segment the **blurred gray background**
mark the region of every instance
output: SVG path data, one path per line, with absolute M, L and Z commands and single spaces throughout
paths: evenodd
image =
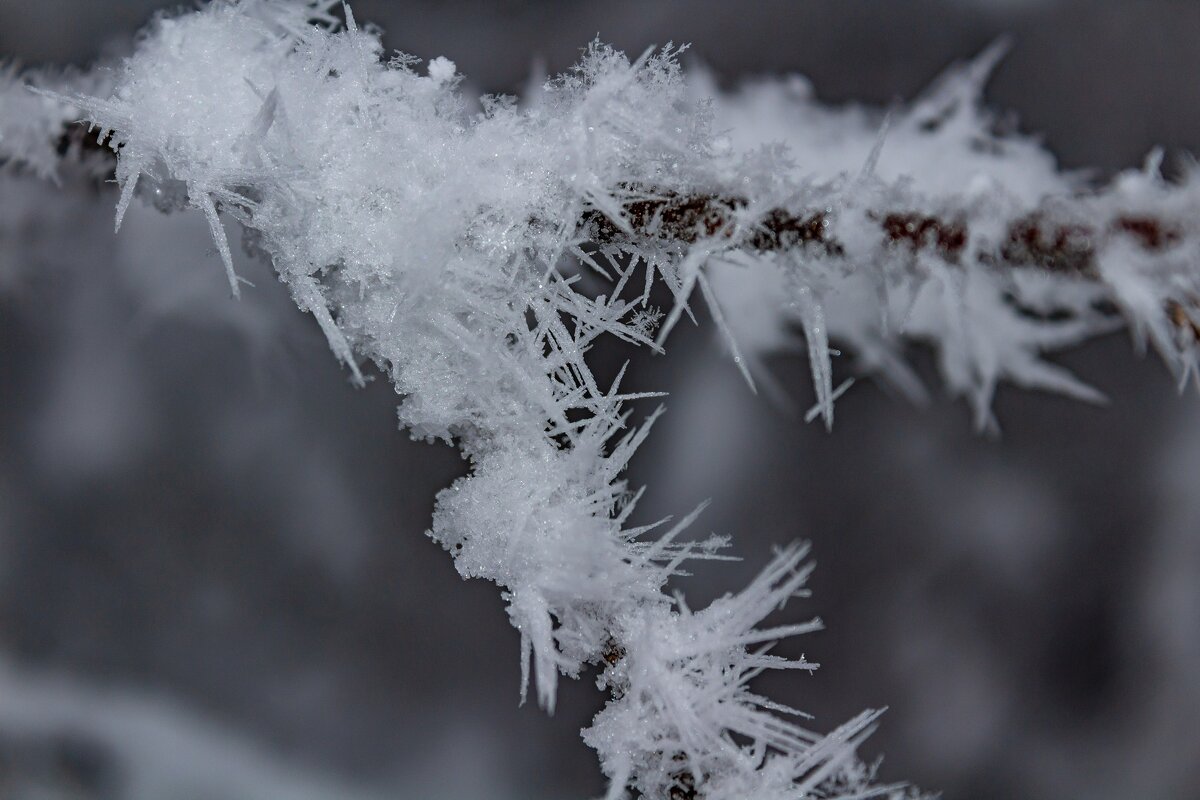
M 240 304 L 227 300 L 223 275 L 201 219 L 134 208 L 119 236 L 110 231 L 114 192 L 6 178 L 0 182 L 0 798 L 133 798 L 130 775 L 173 757 L 227 770 L 225 751 L 114 719 L 185 719 L 283 769 L 337 786 L 313 797 L 374 790 L 395 798 L 588 798 L 604 789 L 594 757 L 577 735 L 603 701 L 589 678 L 564 684 L 556 716 L 518 705 L 518 644 L 494 585 L 459 580 L 448 557 L 425 537 L 434 495 L 465 467 L 449 448 L 411 442 L 396 429 L 395 395 L 383 381 L 353 390 L 310 319 L 296 311 L 266 267 L 243 260 L 238 270 L 256 283 Z M 707 496 L 715 499 L 698 530 L 732 534 L 740 563 L 702 571 L 682 584 L 694 605 L 743 585 L 780 543 L 808 538 L 818 565 L 809 598 L 788 613 L 821 615 L 829 629 L 783 649 L 823 664 L 817 674 L 766 677 L 763 692 L 815 714 L 814 728 L 829 729 L 865 707 L 890 707 L 863 755 L 887 754 L 880 775 L 960 798 L 1200 798 L 1200 399 L 1194 389 L 1181 395 L 1158 362 L 1136 356 L 1125 333 L 1095 342 L 1059 359 L 1112 397 L 1105 409 L 1004 387 L 996 400 L 1000 441 L 975 436 L 965 407 L 940 398 L 921 410 L 862 382 L 840 401 L 832 435 L 750 395 L 706 329 L 677 329 L 667 357 L 638 356 L 626 385 L 670 391 L 669 410 L 635 464 L 631 482 L 649 484 L 643 516 L 682 512 Z M 944 66 L 1009 33 L 1015 45 L 988 88 L 988 103 L 1014 112 L 1025 130 L 1040 131 L 1065 166 L 1112 174 L 1160 144 L 1175 159 L 1200 150 L 1200 5 L 1192 0 L 895 0 L 767 2 L 359 2 L 354 15 L 384 27 L 388 46 L 425 58 L 448 55 L 479 91 L 516 92 L 536 69 L 565 70 L 593 36 L 638 54 L 650 43 L 682 42 L 728 86 L 752 74 L 802 72 L 826 101 L 883 104 L 918 93 Z M 121 50 L 142 21 L 167 3 L 0 0 L 0 53 L 31 63 L 78 63 Z M 812 403 L 807 366 L 800 355 L 780 355 L 771 366 L 802 409 Z M 912 355 L 936 392 L 926 353 Z M 292 797 L 266 779 L 263 797 Z

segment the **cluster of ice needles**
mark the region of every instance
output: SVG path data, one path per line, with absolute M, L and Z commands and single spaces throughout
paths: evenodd
M 506 97 L 467 103 L 453 62 L 385 54 L 378 30 L 335 18 L 330 0 L 218 0 L 189 13 L 157 18 L 111 77 L 36 81 L 33 94 L 13 72 L 0 97 L 0 156 L 52 172 L 52 147 L 65 124 L 80 116 L 117 155 L 117 224 L 137 193 L 165 209 L 191 207 L 206 216 L 234 296 L 240 291 L 225 231 L 242 225 L 251 247 L 267 256 L 299 307 L 312 314 L 356 382 L 373 372 L 387 376 L 400 396 L 400 423 L 416 437 L 450 441 L 470 460 L 471 472 L 439 495 L 429 535 L 452 554 L 460 574 L 497 583 L 522 641 L 525 680 L 545 709 L 554 710 L 557 678 L 594 668 L 612 698 L 584 734 L 610 780 L 609 798 L 856 798 L 907 792 L 880 785 L 854 752 L 878 716 L 868 711 L 827 735 L 807 731 L 794 711 L 755 694 L 748 684 L 764 670 L 814 667 L 769 653 L 773 642 L 815 629 L 817 621 L 762 628 L 764 619 L 804 589 L 804 547 L 785 547 L 749 587 L 697 611 L 663 588 L 690 560 L 723 558 L 724 539 L 685 536 L 700 508 L 673 524 L 631 525 L 638 496 L 621 477 L 655 417 L 634 426 L 625 403 L 654 394 L 598 381 L 586 359 L 603 334 L 659 351 L 699 295 L 749 380 L 771 385 L 760 365 L 764 352 L 804 341 L 817 389 L 817 412 L 831 424 L 835 396 L 830 341 L 847 348 L 859 372 L 877 373 L 917 399 L 924 391 L 902 357 L 906 340 L 931 345 L 949 389 L 970 399 L 980 427 L 992 427 L 991 396 L 1000 379 L 1099 401 L 1101 395 L 1043 357 L 1127 321 L 1139 342 L 1151 342 L 1182 379 L 1193 372 L 1197 309 L 1196 190 L 1162 181 L 1156 160 L 1095 192 L 1058 168 L 1037 142 L 997 130 L 978 93 L 999 51 L 952 70 L 922 98 L 890 115 L 818 105 L 803 84 L 766 80 L 722 97 L 702 73 L 686 79 L 670 46 L 634 59 L 596 43 L 577 66 L 520 104 Z M 660 285 L 671 295 L 665 316 L 651 305 Z

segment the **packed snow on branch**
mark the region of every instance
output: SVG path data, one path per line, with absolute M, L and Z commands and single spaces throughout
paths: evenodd
M 38 131 L 55 138 L 71 105 L 117 155 L 117 225 L 136 194 L 165 210 L 188 207 L 205 215 L 235 296 L 239 291 L 225 226 L 241 225 L 251 248 L 268 256 L 299 307 L 312 314 L 356 382 L 374 370 L 388 377 L 401 397 L 399 420 L 415 437 L 452 441 L 471 462 L 472 472 L 439 495 L 430 536 L 451 553 L 461 574 L 497 582 L 522 641 L 525 683 L 553 711 L 558 677 L 594 667 L 612 699 L 584 735 L 611 781 L 609 796 L 734 798 L 867 797 L 905 791 L 877 785 L 853 752 L 876 720 L 872 711 L 823 736 L 795 723 L 796 712 L 751 692 L 748 683 L 764 670 L 813 667 L 767 653 L 773 642 L 814 629 L 815 622 L 760 628 L 765 617 L 803 590 L 803 548 L 785 548 L 750 587 L 696 612 L 663 587 L 693 559 L 723 558 L 724 539 L 685 536 L 700 509 L 674 523 L 631 525 L 637 498 L 621 476 L 654 419 L 632 427 L 624 403 L 652 393 L 597 381 L 585 357 L 604 333 L 659 351 L 700 296 L 749 381 L 765 381 L 761 355 L 803 339 L 812 365 L 820 414 L 831 424 L 835 394 L 830 342 L 845 346 L 861 372 L 877 372 L 917 398 L 924 391 L 902 359 L 906 339 L 935 347 L 947 386 L 970 399 L 980 426 L 991 426 L 990 398 L 1000 379 L 1098 401 L 1101 395 L 1042 357 L 1128 321 L 1138 341 L 1152 343 L 1182 379 L 1193 369 L 1197 306 L 1193 182 L 1167 186 L 1154 161 L 1100 191 L 1059 170 L 1037 143 L 1002 129 L 980 105 L 978 92 L 1000 49 L 953 70 L 924 96 L 887 116 L 864 108 L 822 108 L 800 80 L 753 83 L 722 97 L 703 73 L 685 80 L 672 46 L 633 59 L 595 42 L 572 71 L 550 81 L 524 104 L 499 96 L 468 103 L 454 62 L 440 57 L 427 64 L 383 50 L 378 31 L 332 17 L 329 0 L 240 0 L 155 20 L 104 90 L 63 80 L 55 92 L 19 93 L 10 74 L 0 100 L 34 105 L 37 115 L 4 113 L 0 129 L 9 159 L 47 171 Z M 662 318 L 650 303 L 657 284 L 674 298 Z

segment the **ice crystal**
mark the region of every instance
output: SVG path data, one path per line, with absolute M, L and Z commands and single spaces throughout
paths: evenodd
M 605 333 L 660 351 L 700 296 L 750 383 L 763 379 L 762 354 L 805 339 L 821 415 L 831 425 L 836 395 L 830 345 L 847 346 L 861 372 L 878 372 L 916 398 L 923 390 L 901 357 L 905 339 L 931 344 L 949 389 L 970 399 L 980 427 L 992 427 L 991 396 L 1000 379 L 1098 401 L 1100 395 L 1042 357 L 1114 326 L 1119 312 L 1182 378 L 1193 369 L 1196 322 L 1195 183 L 1167 186 L 1154 162 L 1098 191 L 1060 170 L 1036 141 L 1002 131 L 978 99 L 1001 47 L 951 71 L 924 96 L 888 117 L 861 108 L 823 109 L 800 82 L 761 82 L 717 99 L 703 74 L 685 80 L 672 46 L 630 58 L 594 42 L 573 70 L 548 82 L 525 108 L 503 98 L 486 98 L 477 114 L 463 99 L 455 63 L 436 57 L 422 74 L 409 56 L 386 56 L 377 31 L 333 20 L 328 0 L 225 0 L 154 22 L 121 68 L 111 91 L 62 90 L 29 102 L 73 102 L 118 157 L 117 225 L 138 191 L 164 210 L 189 206 L 205 216 L 234 294 L 240 292 L 224 227 L 232 221 L 249 230 L 300 308 L 312 314 L 356 382 L 373 366 L 400 394 L 399 421 L 414 437 L 452 441 L 471 461 L 471 472 L 439 495 L 429 535 L 452 554 L 460 574 L 498 583 L 522 642 L 523 684 L 552 712 L 558 678 L 595 666 L 613 699 L 584 733 L 611 781 L 609 796 L 735 798 L 866 797 L 903 791 L 878 785 L 853 751 L 877 718 L 869 711 L 827 735 L 814 734 L 794 721 L 795 712 L 751 692 L 749 681 L 766 669 L 812 669 L 767 652 L 774 641 L 811 631 L 818 623 L 759 627 L 804 584 L 803 547 L 786 548 L 748 588 L 695 612 L 663 588 L 691 559 L 721 558 L 724 540 L 684 537 L 699 509 L 669 527 L 631 525 L 637 497 L 621 476 L 654 419 L 631 427 L 625 402 L 654 394 L 598 382 L 585 357 Z M 602 293 L 582 291 L 584 269 L 609 282 Z M 651 305 L 656 284 L 672 295 L 665 315 Z

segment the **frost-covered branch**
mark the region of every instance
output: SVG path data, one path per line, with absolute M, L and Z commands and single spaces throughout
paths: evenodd
M 585 212 L 581 228 L 589 240 L 616 250 L 674 249 L 723 241 L 697 279 L 740 364 L 739 341 L 749 343 L 751 357 L 764 346 L 778 346 L 791 320 L 807 337 L 822 415 L 831 423 L 834 394 L 826 340 L 842 341 L 858 354 L 866 371 L 877 369 L 917 400 L 923 393 L 895 349 L 898 340 L 922 340 L 939 349 L 944 377 L 952 390 L 970 395 L 980 427 L 991 427 L 990 400 L 997 379 L 1068 393 L 1086 400 L 1101 400 L 1101 395 L 1041 359 L 1040 354 L 1113 329 L 1123 315 L 1142 343 L 1148 336 L 1182 381 L 1195 372 L 1193 345 L 1200 330 L 1200 303 L 1194 262 L 1197 252 L 1194 191 L 1162 183 L 1155 158 L 1143 173 L 1131 173 L 1106 190 L 1048 198 L 1034 207 L 983 216 L 967 202 L 957 207 L 942 200 L 933 205 L 950 210 L 931 213 L 929 198 L 884 196 L 833 186 L 824 198 L 826 205 L 808 209 L 777 207 L 746 213 L 750 201 L 738 196 L 635 191 L 616 221 L 595 208 Z M 747 270 L 741 277 L 724 269 L 719 257 L 728 252 Z M 704 271 L 718 286 L 714 292 L 703 285 Z M 830 305 L 844 309 L 840 315 L 823 313 Z
M 818 622 L 762 627 L 767 616 L 804 589 L 804 548 L 786 547 L 748 588 L 695 612 L 663 589 L 691 560 L 721 558 L 724 539 L 684 539 L 700 508 L 675 523 L 632 524 L 637 499 L 621 475 L 658 415 L 633 428 L 625 403 L 656 394 L 598 382 L 585 356 L 603 334 L 660 350 L 699 292 L 749 381 L 769 379 L 757 365 L 762 353 L 804 336 L 822 415 L 831 424 L 835 396 L 830 341 L 847 344 L 862 371 L 879 373 L 916 397 L 923 391 L 901 356 L 906 339 L 933 345 L 949 389 L 970 397 L 980 426 L 991 425 L 990 398 L 999 379 L 1098 400 L 1099 394 L 1042 357 L 1128 321 L 1139 341 L 1151 341 L 1181 379 L 1194 369 L 1197 275 L 1194 184 L 1168 185 L 1153 162 L 1099 190 L 1058 169 L 1036 142 L 998 129 L 977 98 L 998 50 L 951 72 L 924 97 L 888 118 L 858 109 L 826 109 L 792 85 L 766 84 L 716 98 L 702 75 L 685 80 L 672 47 L 633 59 L 594 43 L 576 68 L 524 102 L 489 97 L 472 110 L 452 62 L 435 58 L 422 74 L 409 56 L 385 55 L 377 31 L 333 20 L 328 0 L 232 0 L 154 22 L 108 89 L 62 87 L 35 95 L 48 137 L 74 104 L 117 156 L 117 225 L 137 193 L 164 209 L 189 207 L 205 215 L 235 296 L 239 291 L 224 223 L 239 222 L 358 382 L 377 370 L 400 394 L 399 421 L 415 437 L 453 442 L 471 462 L 470 474 L 439 494 L 430 536 L 450 552 L 461 575 L 497 582 L 522 641 L 523 684 L 553 711 L 558 678 L 595 667 L 612 699 L 584 734 L 610 780 L 609 796 L 733 798 L 865 797 L 902 791 L 879 786 L 853 752 L 877 717 L 869 711 L 828 735 L 814 734 L 793 720 L 797 713 L 752 692 L 748 683 L 765 670 L 813 668 L 769 653 L 772 642 L 814 630 Z M 673 297 L 665 317 L 650 305 L 656 285 Z
M 1181 225 L 1150 215 L 1120 214 L 1106 224 L 1055 222 L 1053 213 L 1032 212 L 1008 224 L 997 249 L 972 256 L 1001 268 L 1035 268 L 1070 276 L 1097 278 L 1097 248 L 1112 236 L 1125 236 L 1146 251 L 1155 252 L 1182 244 Z M 643 198 L 625 204 L 621 210 L 627 230 L 595 208 L 585 211 L 580 225 L 591 241 L 604 246 L 636 246 L 640 240 L 657 239 L 666 243 L 694 244 L 701 239 L 733 234 L 735 215 L 749 204 L 745 198 L 704 195 L 681 196 L 648 188 L 634 192 Z M 811 247 L 821 256 L 844 257 L 846 249 L 830 232 L 832 209 L 820 209 L 796 213 L 782 207 L 768 210 L 750 229 L 741 246 L 754 252 L 782 252 Z M 949 263 L 961 263 L 971 233 L 962 220 L 896 210 L 869 211 L 868 217 L 878 224 L 881 244 L 933 252 Z

